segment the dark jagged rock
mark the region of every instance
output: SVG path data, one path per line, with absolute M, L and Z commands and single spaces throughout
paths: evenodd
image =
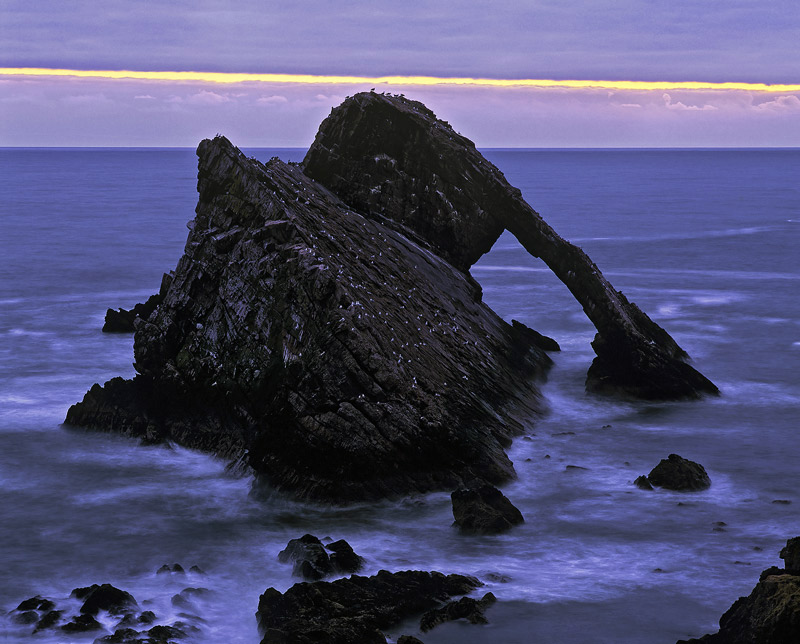
M 34 610 L 26 610 L 24 611 L 13 611 L 10 613 L 12 621 L 18 624 L 29 625 L 37 623 L 39 621 L 40 617 L 39 613 Z
M 780 558 L 784 560 L 786 571 L 791 574 L 796 575 L 800 575 L 800 537 L 796 537 L 788 540 L 786 546 L 780 551 Z
M 96 385 L 67 414 L 66 423 L 140 437 L 151 436 L 215 453 L 248 465 L 272 485 L 301 497 L 342 502 L 453 488 L 474 477 L 498 484 L 515 474 L 503 447 L 523 429 L 517 418 L 535 416 L 540 401 L 532 380 L 542 376 L 552 361 L 536 345 L 525 346 L 517 333 L 481 302 L 480 286 L 469 276 L 386 225 L 358 214 L 295 167 L 274 159 L 266 165 L 247 158 L 222 136 L 199 145 L 199 204 L 186 247 L 163 301 L 148 319 L 137 322 L 134 343 L 136 378 Z
M 413 636 L 405 635 L 401 635 L 397 640 L 397 644 L 425 644 L 420 640 Z
M 61 631 L 78 633 L 83 632 L 88 632 L 103 629 L 102 625 L 90 614 L 83 614 L 72 617 L 72 620 L 61 626 Z
M 283 563 L 293 562 L 293 575 L 310 581 L 318 580 L 335 573 L 353 573 L 358 571 L 363 563 L 363 559 L 355 553 L 350 545 L 344 540 L 339 540 L 326 546 L 314 535 L 307 534 L 297 539 L 293 539 L 288 542 L 287 547 L 278 554 L 279 561 Z M 334 553 L 329 556 L 328 551 Z
M 109 584 L 95 585 L 85 588 L 75 589 L 71 595 L 77 598 L 85 600 L 80 609 L 81 614 L 95 615 L 101 610 L 107 611 L 112 614 L 122 614 L 128 611 L 138 609 L 138 604 L 132 595 Z
M 749 596 L 739 598 L 720 619 L 720 629 L 718 633 L 706 635 L 698 639 L 682 640 L 677 644 L 784 644 L 792 644 L 800 641 L 800 574 L 793 574 L 773 566 L 762 573 L 760 579 Z M 800 536 L 789 540 L 781 555 L 788 549 L 793 550 L 800 542 Z
M 459 134 L 422 104 L 399 96 L 363 92 L 346 100 L 326 118 L 305 158 L 303 170 L 361 213 L 415 236 L 464 272 L 489 250 L 504 229 L 508 229 L 533 256 L 541 258 L 574 295 L 599 332 L 592 344 L 597 356 L 587 375 L 587 389 L 596 393 L 618 393 L 648 399 L 694 398 L 707 393 L 719 393 L 715 385 L 683 361 L 689 356 L 676 342 L 623 294 L 615 290 L 583 251 L 560 237 L 523 199 L 519 190 L 509 185 L 502 173 L 476 150 L 472 142 Z
M 23 601 L 17 606 L 16 610 L 21 611 L 28 611 L 32 610 L 47 611 L 54 609 L 56 605 L 52 601 L 39 595 L 36 596 Z
M 177 574 L 185 574 L 184 568 L 180 564 L 176 563 L 172 565 L 164 564 L 158 569 L 156 574 L 168 574 L 172 573 Z
M 420 629 L 424 632 L 430 631 L 439 624 L 460 619 L 465 619 L 473 624 L 487 624 L 488 620 L 485 615 L 486 608 L 497 601 L 493 593 L 489 592 L 479 601 L 469 597 L 463 597 L 458 600 L 449 602 L 442 607 L 430 610 L 423 614 L 420 621 Z
M 521 513 L 500 490 L 490 485 L 481 485 L 467 489 L 461 489 L 454 491 L 451 495 L 453 515 L 455 520 L 461 531 L 468 534 L 496 534 L 509 530 L 515 525 L 523 523 L 524 519 Z
M 33 633 L 37 633 L 41 631 L 55 627 L 61 619 L 64 611 L 60 610 L 50 610 L 43 615 L 39 620 L 33 632 Z
M 681 457 L 676 454 L 670 454 L 668 459 L 662 459 L 659 463 L 649 474 L 647 478 L 651 485 L 677 491 L 697 491 L 704 490 L 710 487 L 711 483 L 710 479 L 702 465 Z
M 131 628 L 117 628 L 113 634 L 108 635 L 95 639 L 93 644 L 140 644 L 143 642 L 139 632 Z
M 278 560 L 283 563 L 293 562 L 293 575 L 308 580 L 318 580 L 334 572 L 329 556 L 322 542 L 315 535 L 307 534 L 297 539 L 293 539 L 288 542 L 287 547 L 278 554 Z
M 179 593 L 175 595 L 171 598 L 172 605 L 178 608 L 189 609 L 195 608 L 194 598 L 208 596 L 211 592 L 208 588 L 201 588 L 189 587 L 184 589 Z
M 408 571 L 393 573 L 382 571 L 371 577 L 353 576 L 330 582 L 298 583 L 282 594 L 270 587 L 260 598 L 257 616 L 259 628 L 263 636 L 262 644 L 309 644 L 321 642 L 328 644 L 385 644 L 386 638 L 381 631 L 409 617 L 433 608 L 453 596 L 466 594 L 481 584 L 476 579 L 459 575 L 446 575 L 436 572 Z
M 172 278 L 171 274 L 165 273 L 162 278 L 161 288 L 158 293 L 149 297 L 146 302 L 137 304 L 130 310 L 126 310 L 121 308 L 117 310 L 108 309 L 106 313 L 104 325 L 101 331 L 111 333 L 133 333 L 135 330 L 135 320 L 138 318 L 147 319 L 161 302 L 171 282 Z
M 528 327 L 519 321 L 512 319 L 512 328 L 518 338 L 523 346 L 530 345 L 536 346 L 545 351 L 560 352 L 560 346 L 557 341 L 534 330 Z
M 341 539 L 327 545 L 326 549 L 334 553 L 330 557 L 330 561 L 332 566 L 335 571 L 343 573 L 354 573 L 359 571 L 363 567 L 364 559 L 356 554 L 347 541 Z
M 634 480 L 634 485 L 640 489 L 648 491 L 653 491 L 653 486 L 645 475 L 641 475 Z

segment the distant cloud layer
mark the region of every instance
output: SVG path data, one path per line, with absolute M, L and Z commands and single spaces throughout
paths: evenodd
M 284 1 L 159 0 L 146 2 L 79 0 L 2 0 L 3 37 L 0 41 L 0 58 L 6 66 L 157 69 L 371 75 L 402 74 L 503 77 L 776 82 L 797 82 L 800 65 L 800 17 L 795 0 L 775 0 L 765 3 L 748 0 L 673 0 L 665 3 L 652 0 L 495 0 L 491 3 L 459 0 L 353 1 L 310 0 Z
M 401 3 L 382 0 L 289 0 L 224 2 L 220 0 L 103 0 L 0 0 L 0 59 L 2 66 L 82 69 L 275 73 L 370 76 L 421 75 L 442 77 L 741 82 L 793 85 L 800 82 L 800 17 L 795 0 L 703 0 L 539 0 L 531 1 L 409 0 Z M 137 145 L 194 146 L 201 138 L 222 132 L 243 146 L 308 146 L 322 118 L 347 95 L 376 85 L 249 83 L 225 85 L 190 80 L 154 81 L 0 76 L 0 145 Z M 800 146 L 800 98 L 795 91 L 768 94 L 755 91 L 591 89 L 391 86 L 388 90 L 422 100 L 480 146 L 561 147 L 716 146 Z
M 0 145 L 29 146 L 106 146 L 111 145 L 194 146 L 203 138 L 222 132 L 238 145 L 257 147 L 308 147 L 321 120 L 348 95 L 370 87 L 249 83 L 230 85 L 162 81 L 18 77 L 0 82 Z M 449 87 L 397 87 L 387 89 L 422 101 L 482 147 L 655 147 L 800 146 L 800 99 L 797 95 L 739 91 L 611 91 L 604 89 Z

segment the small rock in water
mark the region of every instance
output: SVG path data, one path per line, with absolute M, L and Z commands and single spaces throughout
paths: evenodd
M 167 564 L 162 565 L 158 570 L 156 574 L 168 574 L 172 573 L 177 574 L 185 574 L 184 568 L 180 564 L 176 563 L 171 566 Z
M 60 610 L 51 610 L 43 615 L 37 624 L 33 632 L 36 633 L 46 629 L 54 627 L 60 620 L 64 612 Z
M 11 620 L 18 624 L 36 624 L 39 620 L 39 614 L 34 610 L 29 610 L 20 612 L 12 611 Z
M 113 614 L 121 614 L 138 608 L 138 604 L 132 595 L 109 584 L 95 585 L 90 587 L 73 590 L 72 596 L 85 600 L 79 611 L 84 614 L 96 615 L 101 609 Z
M 28 611 L 32 610 L 47 611 L 54 609 L 55 605 L 52 601 L 38 595 L 34 597 L 23 601 L 17 606 L 16 610 L 21 611 Z
M 698 491 L 710 488 L 711 482 L 709 477 L 702 465 L 683 458 L 676 454 L 670 454 L 668 459 L 662 459 L 658 465 L 649 473 L 648 480 L 654 486 L 676 491 Z
M 206 574 L 204 573 L 206 572 L 196 565 L 194 565 L 190 568 L 190 572 L 197 574 Z
M 294 562 L 293 575 L 309 580 L 318 580 L 333 573 L 333 567 L 325 547 L 317 537 L 309 533 L 297 539 L 293 539 L 288 542 L 287 547 L 278 554 L 278 560 L 283 563 Z
M 639 489 L 646 490 L 653 490 L 653 487 L 645 475 L 641 475 L 635 479 L 634 483 Z
M 87 632 L 96 630 L 100 630 L 104 627 L 91 615 L 87 614 L 83 614 L 73 617 L 71 621 L 61 626 L 61 630 L 67 632 Z
M 397 640 L 397 644 L 424 644 L 422 641 L 415 637 L 407 635 L 401 635 Z
M 334 553 L 329 558 L 331 565 L 335 571 L 347 573 L 354 573 L 359 571 L 363 565 L 363 558 L 356 554 L 350 545 L 345 540 L 341 539 L 325 546 L 330 551 Z
M 569 471 L 588 470 L 588 468 L 580 466 L 572 465 L 567 465 L 565 468 L 566 471 Z
M 777 499 L 772 501 L 772 504 L 784 505 L 788 505 L 792 503 L 790 500 L 782 499 Z
M 486 484 L 473 488 L 456 490 L 451 495 L 455 523 L 463 533 L 484 535 L 501 533 L 510 529 L 514 526 L 524 522 L 524 518 L 520 511 L 496 488 L 490 485 Z
M 140 644 L 141 641 L 139 632 L 131 628 L 117 628 L 113 634 L 95 639 L 94 644 Z

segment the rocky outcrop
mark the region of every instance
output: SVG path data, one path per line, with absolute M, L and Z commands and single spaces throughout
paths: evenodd
M 718 633 L 706 635 L 699 639 L 681 640 L 677 644 L 773 644 L 787 644 L 800 642 L 800 575 L 789 571 L 774 568 L 766 570 L 749 596 L 739 598 L 720 619 L 720 629 Z M 800 536 L 788 541 L 780 555 L 788 562 L 784 554 L 788 551 L 793 552 L 800 540 Z
M 172 275 L 166 272 L 162 277 L 162 281 L 159 293 L 151 296 L 143 303 L 137 304 L 130 310 L 120 308 L 116 310 L 109 308 L 106 313 L 104 324 L 101 331 L 109 333 L 133 333 L 135 329 L 135 322 L 137 318 L 147 319 L 162 301 L 165 293 L 171 283 Z
M 648 399 L 694 398 L 707 393 L 718 393 L 716 386 L 686 363 L 687 354 L 667 333 L 609 283 L 582 250 L 560 237 L 523 199 L 519 190 L 510 186 L 501 172 L 478 152 L 472 142 L 456 132 L 421 103 L 401 97 L 370 92 L 355 95 L 336 108 L 323 123 L 303 162 L 305 173 L 326 186 L 357 211 L 417 238 L 464 272 L 490 249 L 503 230 L 509 230 L 533 256 L 541 258 L 574 295 L 598 331 L 592 345 L 597 355 L 587 375 L 587 390 L 603 393 L 618 393 Z
M 676 454 L 670 454 L 667 459 L 663 459 L 651 470 L 645 482 L 641 476 L 635 481 L 636 485 L 642 489 L 648 489 L 645 484 L 676 491 L 701 491 L 709 488 L 711 484 L 710 478 L 702 465 L 684 458 Z
M 260 597 L 257 618 L 263 644 L 309 644 L 323 642 L 327 644 L 385 644 L 386 638 L 382 631 L 408 618 L 434 608 L 454 596 L 466 594 L 481 585 L 478 580 L 460 575 L 444 575 L 438 572 L 406 571 L 393 573 L 382 571 L 371 577 L 353 576 L 331 582 L 297 583 L 283 594 L 271 587 Z
M 454 522 L 463 533 L 488 535 L 501 533 L 509 530 L 515 525 L 523 523 L 524 519 L 521 513 L 502 492 L 493 486 L 484 484 L 454 491 L 451 495 L 452 507 Z
M 785 561 L 784 562 L 787 573 L 800 576 L 800 537 L 796 537 L 788 540 L 786 545 L 781 551 L 779 557 Z
M 220 454 L 250 467 L 271 484 L 302 497 L 338 501 L 399 496 L 412 492 L 454 488 L 473 477 L 499 484 L 515 474 L 504 449 L 522 428 L 516 415 L 535 416 L 539 400 L 532 380 L 542 375 L 551 361 L 526 333 L 505 323 L 481 301 L 481 287 L 467 274 L 384 223 L 362 216 L 293 166 L 274 159 L 265 165 L 246 157 L 222 136 L 199 145 L 198 207 L 185 249 L 159 307 L 146 319 L 137 321 L 134 343 L 136 378 L 96 385 L 66 415 L 69 424 L 119 432 L 153 441 L 168 440 Z

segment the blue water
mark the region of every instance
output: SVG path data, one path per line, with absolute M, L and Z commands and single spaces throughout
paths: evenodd
M 66 429 L 60 425 L 68 408 L 95 382 L 132 374 L 132 337 L 100 334 L 105 308 L 133 305 L 157 290 L 162 273 L 176 267 L 194 211 L 196 159 L 192 150 L 4 150 L 0 159 L 0 611 L 38 593 L 64 603 L 73 587 L 109 582 L 129 591 L 167 623 L 176 618 L 169 598 L 186 586 L 205 586 L 213 592 L 196 609 L 206 618 L 197 642 L 257 643 L 254 614 L 259 594 L 270 585 L 285 590 L 295 581 L 275 556 L 288 540 L 306 532 L 348 540 L 367 560 L 367 572 L 416 568 L 476 574 L 501 601 L 488 612 L 489 626 L 446 624 L 420 637 L 429 644 L 453 642 L 666 644 L 715 630 L 718 617 L 739 596 L 750 591 L 761 569 L 780 563 L 776 555 L 787 538 L 800 534 L 800 376 L 800 150 L 696 151 L 485 151 L 487 156 L 563 236 L 582 246 L 612 281 L 674 336 L 724 395 L 692 403 L 627 403 L 588 396 L 583 390 L 593 329 L 562 284 L 506 234 L 472 270 L 490 305 L 506 319 L 516 318 L 558 340 L 563 348 L 544 390 L 550 411 L 509 449 L 520 477 L 504 490 L 526 517 L 526 524 L 500 537 L 462 537 L 452 530 L 449 497 L 442 492 L 401 502 L 338 509 L 297 504 L 278 496 L 256 499 L 249 495 L 250 481 L 227 472 L 223 462 L 181 448 L 145 447 L 122 437 Z M 704 464 L 714 482 L 709 491 L 693 494 L 638 491 L 630 482 L 673 451 Z M 34 636 L 0 616 L 0 642 L 59 642 L 59 636 Z M 158 566 L 175 561 L 207 572 L 182 579 L 154 575 Z M 302 159 L 303 150 L 246 150 L 259 158 Z M 505 575 L 506 581 L 490 581 L 489 572 Z M 415 632 L 408 623 L 391 635 Z

